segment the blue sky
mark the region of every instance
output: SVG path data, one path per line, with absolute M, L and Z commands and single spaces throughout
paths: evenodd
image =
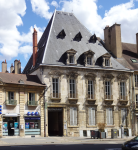
M 138 31 L 138 24 L 137 26 L 138 18 L 138 0 L 118 0 L 114 1 L 106 0 L 9 0 L 0 0 L 0 15 L 1 13 L 0 20 L 1 20 L 0 25 L 0 60 L 2 63 L 6 58 L 7 64 L 7 68 L 9 72 L 11 63 L 14 63 L 14 60 L 17 59 L 21 61 L 22 70 L 23 70 L 29 58 L 32 53 L 32 34 L 34 26 L 38 32 L 38 42 L 47 24 L 53 13 L 55 9 L 69 12 L 73 12 L 76 16 L 92 34 L 95 33 L 100 37 L 104 39 L 103 30 L 106 25 L 112 26 L 115 22 L 121 24 L 121 28 L 122 42 L 135 43 L 136 40 L 135 35 Z M 1 65 L 0 68 L 1 71 Z

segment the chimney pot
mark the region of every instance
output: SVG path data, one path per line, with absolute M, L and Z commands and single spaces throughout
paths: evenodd
M 36 62 L 37 56 L 37 32 L 34 27 L 33 38 L 33 65 L 34 67 Z

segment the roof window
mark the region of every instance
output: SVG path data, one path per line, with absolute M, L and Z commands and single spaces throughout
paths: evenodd
M 81 33 L 80 32 L 74 37 L 74 41 L 79 41 L 77 42 L 81 41 L 82 37 Z
M 66 35 L 66 34 L 64 30 L 64 29 L 57 35 L 57 39 L 58 38 L 64 39 Z
M 90 43 L 96 43 L 97 39 L 96 35 L 95 34 L 91 36 L 89 40 Z
M 134 63 L 138 63 L 138 61 L 136 59 L 132 59 L 130 60 Z

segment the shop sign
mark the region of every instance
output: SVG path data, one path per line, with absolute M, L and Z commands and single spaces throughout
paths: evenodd
M 62 108 L 48 108 L 48 111 L 62 111 Z
M 25 117 L 25 120 L 40 120 L 40 117 Z

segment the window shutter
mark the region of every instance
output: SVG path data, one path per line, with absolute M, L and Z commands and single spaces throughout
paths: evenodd
M 95 108 L 93 106 L 92 111 L 92 125 L 95 125 Z
M 78 108 L 74 107 L 74 125 L 77 125 L 77 109 Z
M 92 125 L 92 110 L 91 109 L 93 108 L 89 107 L 89 125 Z
M 109 109 L 107 107 L 106 112 L 106 122 L 108 126 L 109 123 Z
M 73 107 L 70 107 L 70 125 L 73 125 Z
M 110 108 L 110 124 L 113 125 L 113 115 L 112 108 Z

